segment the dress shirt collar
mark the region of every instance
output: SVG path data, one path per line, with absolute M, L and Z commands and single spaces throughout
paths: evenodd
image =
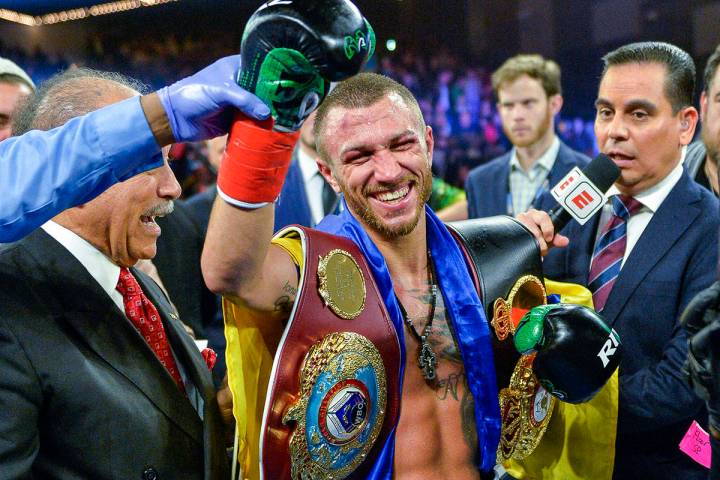
M 297 154 L 298 162 L 303 178 L 305 184 L 307 185 L 312 178 L 319 173 L 315 157 L 308 154 L 298 145 L 297 150 Z
M 531 170 L 537 169 L 541 168 L 547 172 L 551 170 L 554 164 L 558 154 L 560 146 L 560 142 L 556 134 L 550 146 L 537 160 L 532 166 Z M 510 161 L 511 170 L 512 169 L 524 171 L 517 156 L 517 149 L 513 148 Z
M 120 272 L 120 267 L 112 262 L 108 257 L 84 239 L 72 231 L 50 220 L 40 227 L 69 251 L 83 266 L 102 288 L 113 300 L 117 305 L 116 296 L 120 298 L 119 309 L 124 312 L 122 304 L 122 297 L 116 290 Z
M 683 172 L 683 163 L 679 161 L 675 168 L 663 179 L 658 183 L 635 195 L 633 197 L 643 204 L 643 207 L 654 213 L 660 206 L 681 177 Z M 607 192 L 607 199 L 614 195 L 618 195 L 620 192 L 614 183 Z

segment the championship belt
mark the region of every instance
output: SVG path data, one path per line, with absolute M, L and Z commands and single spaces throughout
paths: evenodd
M 449 223 L 448 226 L 460 245 L 490 322 L 490 329 L 494 333 L 492 341 L 499 395 L 502 425 L 500 444 L 497 451 L 498 461 L 502 462 L 510 458 L 521 459 L 530 454 L 537 446 L 548 425 L 556 399 L 541 386 L 532 371 L 533 356 L 521 356 L 514 346 L 512 336 L 518 323 L 524 314 L 534 306 L 546 304 L 547 298 L 543 282 L 542 263 L 539 248 L 532 234 L 519 222 L 507 215 Z
M 331 478 L 342 479 L 351 475 L 364 478 L 363 472 L 371 468 L 373 459 L 398 421 L 400 408 L 400 347 L 395 330 L 363 256 L 355 244 L 348 239 L 301 227 L 290 227 L 278 233 L 280 237 L 294 231 L 301 237 L 305 259 L 294 307 L 275 355 L 263 417 L 260 454 L 263 477 L 267 479 Z

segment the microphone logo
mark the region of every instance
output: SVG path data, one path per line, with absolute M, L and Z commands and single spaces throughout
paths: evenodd
M 557 201 L 578 223 L 582 225 L 598 211 L 602 208 L 606 200 L 603 192 L 590 181 L 578 167 L 574 167 L 551 191 L 552 195 Z

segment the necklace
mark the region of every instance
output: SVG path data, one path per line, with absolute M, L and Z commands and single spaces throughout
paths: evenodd
M 422 372 L 423 376 L 426 381 L 435 381 L 436 375 L 437 357 L 428 340 L 432 327 L 436 305 L 437 297 L 437 288 L 432 260 L 428 250 L 428 272 L 431 285 L 430 284 L 431 305 L 429 317 L 421 335 L 416 329 L 400 300 L 396 294 L 396 299 L 400 308 L 404 320 L 412 334 L 420 344 L 418 354 L 418 365 Z

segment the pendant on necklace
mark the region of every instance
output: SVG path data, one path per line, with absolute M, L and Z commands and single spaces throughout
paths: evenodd
M 427 334 L 424 334 L 421 338 L 421 343 L 418 358 L 418 364 L 423 373 L 423 377 L 428 381 L 433 381 L 436 377 L 436 372 L 437 360 L 436 355 L 429 343 L 427 339 Z

